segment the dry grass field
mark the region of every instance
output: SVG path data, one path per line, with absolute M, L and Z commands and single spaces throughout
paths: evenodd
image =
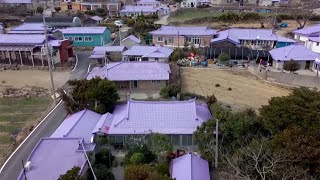
M 206 96 L 214 94 L 218 100 L 222 103 L 231 107 L 235 110 L 242 110 L 248 108 L 258 110 L 262 105 L 266 105 L 271 97 L 280 96 L 284 96 L 290 93 L 290 90 L 283 88 L 271 85 L 262 81 L 251 74 L 251 73 L 244 70 L 221 70 L 206 68 L 181 68 L 181 74 L 182 92 L 188 92 Z M 229 87 L 232 90 L 228 90 Z

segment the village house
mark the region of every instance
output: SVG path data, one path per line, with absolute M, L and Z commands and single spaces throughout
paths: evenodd
M 96 135 L 101 135 L 107 132 L 107 129 L 105 129 L 104 125 L 106 121 L 110 121 L 110 118 L 112 118 L 112 114 L 108 113 L 102 115 L 90 110 L 85 109 L 85 110 L 80 111 L 73 114 L 69 116 L 64 120 L 50 137 L 51 138 L 81 138 L 86 145 L 86 146 L 92 148 L 90 149 L 94 149 L 95 145 L 95 139 Z
M 282 47 L 293 44 L 295 41 L 291 39 L 279 36 L 273 33 L 272 29 L 241 29 L 233 28 L 235 29 L 231 29 L 218 32 L 218 33 L 217 37 L 212 39 L 211 42 L 211 46 L 212 48 L 219 47 L 223 48 L 230 47 L 246 47 L 255 50 L 269 49 L 273 49 L 275 47 Z
M 150 35 L 152 35 L 152 43 L 155 45 L 159 45 L 169 47 L 191 47 L 192 45 L 196 47 L 196 48 L 201 47 L 209 47 L 210 45 L 211 39 L 216 35 L 216 31 L 208 27 L 186 27 L 166 26 L 162 26 L 162 27 L 156 30 L 149 32 Z
M 164 62 L 168 62 L 168 61 L 170 57 L 173 52 L 173 49 L 167 47 L 157 46 L 132 46 L 131 48 L 124 52 L 123 53 L 123 60 L 126 61 L 151 61 Z
M 121 41 L 121 45 L 125 46 L 128 50 L 129 49 L 133 46 L 140 46 L 141 40 L 135 36 L 133 35 L 129 35 L 129 36 L 125 38 L 122 40 Z
M 84 25 L 82 26 L 91 27 L 95 27 L 102 23 L 103 23 L 103 21 L 104 19 L 98 16 L 93 16 L 88 18 L 84 20 L 83 20 L 82 24 Z
M 155 0 L 140 0 L 136 2 L 137 6 L 148 6 L 159 7 L 163 4 L 159 1 Z
M 104 27 L 70 27 L 72 28 L 60 29 L 58 30 L 63 34 L 63 39 L 68 39 L 74 43 L 72 44 L 76 47 L 86 47 L 103 46 L 110 42 L 111 40 L 111 32 L 108 28 Z
M 58 28 L 75 27 L 80 27 L 81 25 L 81 21 L 78 17 L 74 17 L 70 16 L 71 17 L 60 16 L 56 16 L 58 17 L 45 17 L 46 24 L 51 27 L 54 28 Z M 43 17 L 41 16 L 33 16 L 31 17 L 27 17 L 24 21 L 24 23 L 43 23 Z
M 0 64 L 7 64 L 14 65 L 16 64 L 34 66 L 48 66 L 47 56 L 45 48 L 45 36 L 37 34 L 0 34 Z M 57 40 L 50 35 L 48 39 L 51 53 L 52 57 L 52 63 L 64 63 L 69 61 L 69 58 L 73 58 L 73 49 L 71 44 L 69 40 L 65 39 L 66 40 Z
M 191 152 L 180 157 L 173 159 L 171 163 L 171 167 L 170 170 L 171 174 L 171 178 L 177 180 L 210 180 L 209 164 L 207 160 L 202 159 L 199 155 Z
M 96 61 L 100 64 L 107 64 L 110 62 L 118 62 L 123 60 L 123 58 L 122 53 L 128 49 L 124 46 L 96 46 L 93 51 L 89 57 L 91 60 L 95 60 Z
M 31 0 L 1 0 L 0 3 L 0 12 L 8 13 L 12 12 L 24 14 L 28 13 L 32 13 L 36 8 L 40 6 L 46 8 L 47 6 L 47 1 Z
M 9 34 L 43 34 L 44 36 L 45 32 L 45 27 L 43 23 L 25 23 L 23 24 L 18 26 L 11 29 L 8 33 Z M 52 29 L 51 27 L 47 27 L 47 33 L 50 34 L 52 33 Z
M 292 45 L 280 48 L 272 49 L 274 50 L 269 51 L 271 55 L 273 60 L 272 65 L 275 68 L 279 70 L 283 70 L 283 67 L 286 62 L 292 60 L 296 61 L 300 64 L 300 68 L 301 70 L 305 69 L 316 70 L 316 65 L 314 62 L 316 58 L 319 58 L 319 54 L 314 52 L 311 50 L 302 45 L 298 44 L 294 44 Z
M 313 26 L 307 27 L 303 27 L 305 28 L 293 31 L 294 36 L 294 40 L 295 38 L 296 40 L 304 42 L 306 45 L 306 41 L 308 41 L 308 38 L 311 37 L 315 37 L 320 36 L 320 24 L 318 24 Z
M 200 6 L 208 5 L 209 7 L 210 1 L 208 0 L 184 0 L 179 4 L 181 4 L 180 7 L 183 8 L 196 8 Z
M 147 91 L 154 92 L 159 92 L 161 88 L 167 85 L 169 80 L 169 76 L 171 72 L 170 69 L 169 64 L 156 62 L 131 62 L 123 61 L 121 62 L 112 62 L 108 64 L 103 67 L 97 67 L 93 68 L 91 72 L 87 75 L 86 79 L 90 80 L 95 77 L 99 77 L 103 79 L 105 78 L 111 81 L 114 81 L 120 89 L 124 89 L 130 92 L 133 90 L 137 91 L 142 90 L 145 92 Z
M 147 15 L 156 14 L 158 12 L 157 9 L 156 9 L 152 6 L 137 6 L 128 5 L 124 6 L 119 12 L 121 17 L 122 16 L 137 16 L 142 15 L 140 14 Z
M 197 145 L 195 144 L 193 134 L 201 124 L 212 118 L 211 114 L 206 104 L 202 103 L 197 103 L 195 99 L 190 100 L 180 101 L 144 101 L 128 100 L 126 104 L 118 104 L 112 114 L 113 116 L 112 122 L 109 122 L 110 126 L 107 135 L 112 145 L 125 146 L 126 142 L 130 141 L 132 137 L 137 137 L 153 133 L 167 134 L 175 149 L 181 149 L 185 148 L 192 149 L 196 149 Z
M 312 50 L 313 51 L 317 53 L 320 53 L 320 37 L 318 36 L 316 37 L 308 37 L 308 40 L 306 42 L 306 46 L 307 48 Z
M 25 171 L 22 170 L 17 180 L 27 180 L 34 179 L 32 180 L 41 179 L 59 179 L 60 175 L 65 174 L 69 170 L 76 166 L 80 167 L 80 176 L 84 176 L 87 172 L 88 167 L 87 160 L 85 154 L 90 152 L 94 150 L 86 146 L 81 138 L 42 138 L 37 144 L 34 148 L 26 161 L 24 167 Z

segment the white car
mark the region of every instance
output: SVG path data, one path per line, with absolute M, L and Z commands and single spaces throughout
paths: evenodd
M 114 22 L 116 26 L 122 26 L 123 24 L 122 20 L 117 20 Z

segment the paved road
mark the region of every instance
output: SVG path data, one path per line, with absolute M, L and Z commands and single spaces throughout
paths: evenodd
M 33 149 L 36 145 L 39 140 L 44 137 L 49 137 L 67 116 L 67 112 L 64 109 L 64 104 L 60 102 L 60 104 L 46 119 L 34 132 L 16 152 L 8 162 L 4 168 L 0 175 L 0 180 L 16 180 L 18 177 L 22 169 L 22 160 L 26 161 L 30 154 Z M 78 54 L 78 63 L 76 68 L 71 74 L 70 79 L 82 79 L 87 72 L 88 64 L 89 64 L 88 60 L 89 54 L 85 52 Z
M 112 45 L 113 46 L 119 46 L 120 45 L 120 41 L 119 32 L 117 32 L 117 36 Z M 128 31 L 126 30 L 122 30 L 120 31 L 121 39 L 122 41 L 127 35 Z

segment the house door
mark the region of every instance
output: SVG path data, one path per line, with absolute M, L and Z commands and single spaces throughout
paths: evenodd
M 138 85 L 137 81 L 132 81 L 131 85 L 133 89 L 134 88 L 137 88 L 138 86 Z
M 310 69 L 310 66 L 311 62 L 310 61 L 306 61 L 305 68 L 306 69 Z

